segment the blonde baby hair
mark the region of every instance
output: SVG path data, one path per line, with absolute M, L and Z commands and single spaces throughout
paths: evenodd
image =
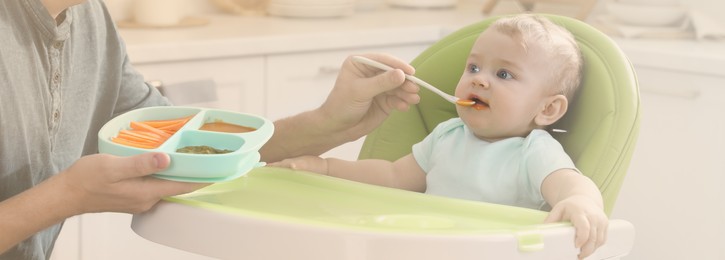
M 533 43 L 540 45 L 545 52 L 549 53 L 553 66 L 552 75 L 557 87 L 556 91 L 564 95 L 571 101 L 581 81 L 581 77 L 583 62 L 581 53 L 578 45 L 573 36 L 569 31 L 546 18 L 540 15 L 532 14 L 521 14 L 512 16 L 502 17 L 494 22 L 491 27 L 504 34 L 514 37 L 520 37 L 524 48 Z

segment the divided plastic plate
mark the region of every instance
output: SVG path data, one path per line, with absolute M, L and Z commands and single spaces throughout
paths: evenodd
M 216 109 L 210 109 L 191 107 L 183 107 L 165 106 L 163 107 L 148 107 L 127 112 L 112 119 L 101 128 L 98 135 L 99 140 L 99 152 L 122 156 L 129 156 L 149 152 L 164 152 L 170 155 L 171 161 L 170 166 L 164 170 L 155 174 L 155 177 L 177 181 L 192 182 L 218 182 L 233 179 L 245 174 L 255 167 L 264 165 L 260 160 L 259 150 L 272 136 L 274 129 L 272 122 L 260 116 Z M 144 149 L 113 143 L 110 138 L 117 136 L 121 129 L 130 129 L 130 121 L 165 120 L 185 117 L 194 115 L 192 119 L 160 146 L 153 149 Z M 255 131 L 243 133 L 230 133 L 198 130 L 204 123 L 215 122 L 219 121 L 254 128 Z M 177 148 L 201 145 L 211 146 L 217 149 L 226 149 L 233 151 L 225 154 L 197 154 L 176 152 Z

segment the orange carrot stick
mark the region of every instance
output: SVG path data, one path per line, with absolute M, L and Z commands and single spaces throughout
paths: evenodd
M 111 138 L 112 142 L 124 145 L 140 148 L 148 149 L 152 149 L 157 147 L 159 146 L 153 144 L 136 142 L 121 138 L 113 137 L 115 138 Z
M 157 128 L 163 127 L 171 125 L 174 125 L 180 122 L 184 122 L 185 123 L 189 121 L 195 115 L 190 115 L 192 116 L 183 117 L 175 119 L 161 120 L 153 120 L 141 121 L 144 123 L 150 126 Z
M 190 120 L 194 115 L 174 119 L 162 120 L 130 121 L 130 130 L 120 130 L 117 137 L 110 138 L 113 142 L 134 147 L 150 149 L 158 147 Z
M 132 129 L 149 131 L 150 132 L 160 135 L 162 138 L 166 139 L 170 137 L 171 135 L 163 131 L 156 128 L 150 126 L 144 123 L 135 121 L 130 121 L 130 125 Z
M 152 141 L 147 139 L 139 138 L 139 137 L 123 133 L 119 133 L 117 137 L 116 138 L 126 139 L 127 140 L 137 142 L 146 142 L 150 143 L 154 141 Z
M 168 130 L 177 131 L 182 128 L 181 127 L 187 123 L 187 121 L 180 121 L 174 124 L 156 128 L 162 130 Z
M 151 139 L 158 140 L 163 140 L 164 138 L 158 134 L 143 130 L 128 130 L 140 135 L 142 135 L 147 137 Z
M 121 130 L 118 135 L 119 137 L 128 136 L 138 139 L 150 142 L 160 142 L 164 140 L 160 136 L 156 135 L 156 137 L 151 136 L 142 134 L 143 132 L 137 130 L 133 131 L 125 130 Z

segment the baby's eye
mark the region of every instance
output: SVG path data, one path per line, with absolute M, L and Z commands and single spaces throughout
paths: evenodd
M 497 77 L 498 77 L 502 79 L 512 79 L 513 77 L 508 71 L 504 70 L 500 70 L 496 73 Z
M 468 71 L 472 73 L 476 73 L 480 71 L 480 69 L 477 65 L 473 64 L 469 64 L 468 67 Z

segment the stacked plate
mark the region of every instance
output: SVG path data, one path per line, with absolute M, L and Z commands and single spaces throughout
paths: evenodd
M 355 0 L 270 0 L 267 11 L 270 15 L 290 17 L 312 18 L 329 17 L 338 17 L 352 15 L 355 9 Z
M 609 0 L 606 4 L 606 12 L 597 18 L 598 26 L 608 33 L 613 34 L 627 38 L 664 38 L 669 39 L 690 38 L 694 37 L 694 33 L 689 10 L 685 5 L 680 4 L 678 0 Z
M 670 27 L 679 25 L 687 17 L 687 8 L 675 0 L 620 0 L 607 2 L 606 7 L 610 16 L 618 22 L 626 25 L 639 26 L 662 27 Z
M 388 4 L 395 7 L 416 8 L 448 8 L 453 7 L 457 4 L 458 0 L 387 0 Z

